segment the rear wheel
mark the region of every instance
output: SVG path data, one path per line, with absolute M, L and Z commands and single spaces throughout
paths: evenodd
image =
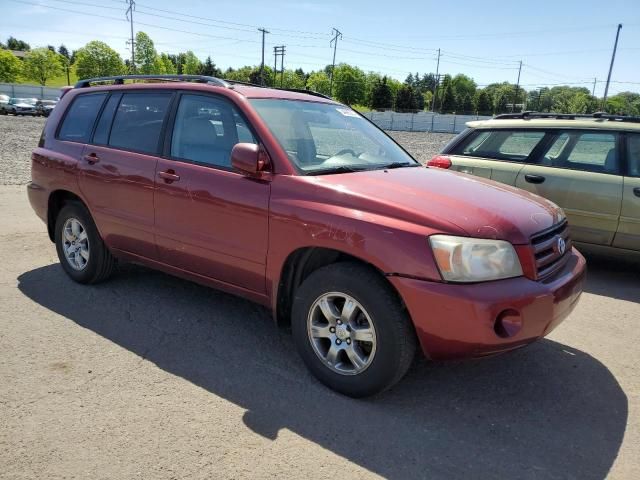
M 341 393 L 355 397 L 369 396 L 388 389 L 403 377 L 412 362 L 416 348 L 415 331 L 396 294 L 381 275 L 371 268 L 355 263 L 338 263 L 321 268 L 307 278 L 296 292 L 292 315 L 292 328 L 294 340 L 302 359 L 313 374 L 324 384 Z
M 62 208 L 56 220 L 55 231 L 56 249 L 61 265 L 67 274 L 76 282 L 86 284 L 97 283 L 107 279 L 111 274 L 115 266 L 115 260 L 104 244 L 88 211 L 82 204 L 73 202 L 66 205 Z

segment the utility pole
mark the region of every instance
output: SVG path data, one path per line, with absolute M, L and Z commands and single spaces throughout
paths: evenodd
M 129 7 L 126 12 L 126 16 L 130 21 L 130 28 L 131 36 L 129 42 L 131 46 L 131 72 L 135 74 L 135 55 L 134 51 L 135 43 L 134 35 L 133 16 L 133 12 L 135 9 L 135 0 L 128 0 Z
M 283 84 L 283 76 L 284 72 L 283 63 L 285 52 L 286 47 L 284 45 L 280 46 L 274 46 L 274 87 L 276 83 L 276 78 L 278 70 L 277 69 L 277 61 L 279 56 L 281 60 L 281 65 L 280 69 L 281 77 L 280 87 L 282 88 Z
M 439 64 L 441 53 L 440 47 L 438 50 L 437 62 L 436 75 L 436 79 L 434 87 L 434 91 L 433 94 L 431 111 L 435 113 L 435 107 L 437 90 L 439 83 Z
M 514 95 L 514 98 L 511 111 L 514 112 L 516 107 L 516 103 L 518 98 L 519 86 L 521 73 L 522 65 L 522 61 L 520 61 L 519 64 L 519 69 L 518 73 L 517 82 Z
M 337 44 L 339 38 L 342 38 L 342 33 L 338 30 L 336 28 L 332 28 L 332 33 L 335 34 L 330 42 L 330 46 L 334 47 L 332 67 L 331 71 L 330 86 L 330 96 L 334 95 L 333 94 L 332 86 L 333 86 L 334 75 L 336 55 Z
M 594 77 L 593 87 L 592 92 L 592 96 L 595 96 L 595 91 L 597 80 L 598 79 Z
M 618 24 L 617 31 L 611 61 L 604 93 L 603 102 L 603 110 L 605 109 L 606 105 L 611 76 L 615 58 L 619 38 L 619 34 L 623 24 Z
M 260 71 L 260 83 L 263 87 L 264 85 L 264 63 L 265 43 L 265 34 L 269 33 L 271 33 L 263 28 L 259 28 L 258 31 L 262 32 L 262 57 Z

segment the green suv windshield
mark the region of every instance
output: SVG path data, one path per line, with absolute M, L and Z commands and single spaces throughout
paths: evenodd
M 270 99 L 250 99 L 251 103 L 297 168 L 305 174 L 325 174 L 387 168 L 418 166 L 419 164 L 386 135 L 365 119 L 349 108 L 341 105 L 292 100 Z

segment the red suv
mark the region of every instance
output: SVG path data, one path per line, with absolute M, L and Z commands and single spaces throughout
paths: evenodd
M 253 300 L 271 309 L 277 322 L 290 324 L 297 349 L 311 372 L 332 389 L 353 396 L 371 395 L 390 387 L 406 373 L 418 345 L 429 359 L 485 356 L 518 348 L 545 336 L 572 311 L 582 291 L 586 261 L 572 246 L 563 210 L 541 197 L 488 180 L 422 166 L 382 131 L 352 109 L 314 92 L 261 88 L 200 76 L 124 77 L 83 80 L 66 93 L 49 119 L 32 158 L 32 180 L 27 189 L 34 211 L 45 221 L 64 270 L 76 282 L 91 284 L 107 279 L 119 260 L 139 263 Z

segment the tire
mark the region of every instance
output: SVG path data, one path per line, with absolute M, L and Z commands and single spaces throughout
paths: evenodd
M 55 225 L 55 244 L 60 263 L 62 267 L 70 278 L 76 282 L 83 284 L 94 284 L 106 280 L 112 273 L 115 267 L 115 259 L 106 247 L 98 232 L 91 216 L 85 206 L 77 202 L 66 203 L 58 214 Z M 65 251 L 69 247 L 73 247 L 76 251 L 69 256 L 76 260 L 68 259 Z
M 413 326 L 396 293 L 381 275 L 372 268 L 353 262 L 345 262 L 325 266 L 312 273 L 295 292 L 292 311 L 292 333 L 297 350 L 312 374 L 328 387 L 345 395 L 357 398 L 377 394 L 391 387 L 405 375 L 415 355 L 417 342 Z M 346 321 L 347 302 L 352 306 L 356 304 L 351 320 Z M 332 333 L 332 322 L 326 320 L 333 315 L 335 319 Z M 341 350 L 336 357 L 331 355 L 331 350 Z M 323 313 L 327 308 L 332 313 L 328 316 Z M 324 300 L 334 307 L 328 308 Z M 333 363 L 330 358 L 337 358 Z M 367 338 L 373 341 L 361 340 Z

